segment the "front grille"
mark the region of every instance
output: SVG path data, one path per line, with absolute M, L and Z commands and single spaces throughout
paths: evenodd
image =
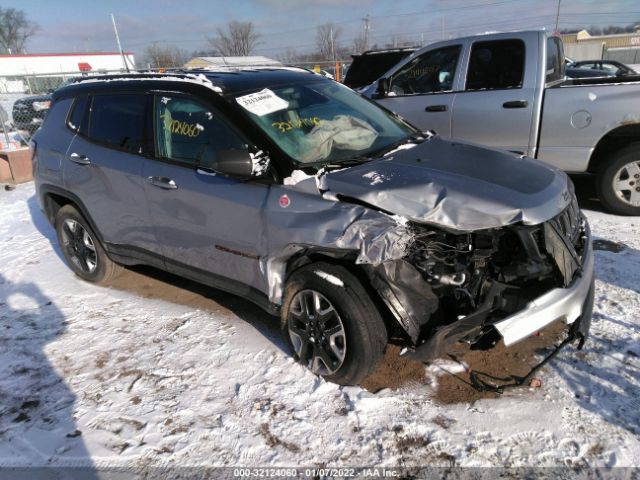
M 569 206 L 558 215 L 545 223 L 544 227 L 545 249 L 553 258 L 563 277 L 565 287 L 569 286 L 572 282 L 576 273 L 581 267 L 581 256 L 583 252 L 583 247 L 582 243 L 583 235 L 583 220 L 575 196 Z
M 550 222 L 556 226 L 560 234 L 565 238 L 569 239 L 571 244 L 576 247 L 581 235 L 582 217 L 575 195 L 571 202 L 560 214 L 553 218 Z

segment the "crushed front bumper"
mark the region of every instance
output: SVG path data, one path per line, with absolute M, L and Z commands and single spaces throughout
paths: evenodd
M 512 345 L 538 331 L 553 322 L 561 320 L 570 325 L 582 316 L 583 311 L 587 310 L 591 311 L 593 304 L 593 295 L 591 294 L 590 305 L 585 305 L 590 296 L 590 292 L 593 288 L 594 266 L 594 256 L 589 225 L 585 222 L 585 246 L 582 258 L 582 265 L 581 272 L 577 274 L 572 284 L 565 288 L 556 288 L 530 302 L 524 309 L 494 324 L 496 329 L 502 337 L 506 346 Z
M 585 219 L 584 226 L 585 245 L 581 260 L 581 266 L 570 285 L 565 288 L 556 288 L 529 302 L 527 306 L 518 312 L 492 324 L 493 328 L 501 335 L 506 346 L 510 346 L 526 338 L 550 324 L 560 320 L 572 325 L 569 331 L 569 339 L 580 339 L 580 349 L 589 333 L 594 299 L 594 256 L 589 225 Z M 458 321 L 440 328 L 424 343 L 414 349 L 404 349 L 402 355 L 415 360 L 422 361 L 432 360 L 443 354 L 447 346 L 468 336 L 471 332 L 476 331 L 484 325 L 483 314 L 480 310 Z

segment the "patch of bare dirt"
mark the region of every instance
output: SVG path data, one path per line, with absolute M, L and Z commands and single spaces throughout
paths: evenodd
M 472 351 L 467 344 L 455 344 L 445 357 L 454 362 L 467 366 L 464 372 L 454 374 L 443 370 L 437 374 L 437 387 L 433 395 L 434 400 L 441 404 L 472 403 L 479 399 L 499 397 L 499 393 L 491 391 L 478 391 L 472 384 L 470 376 L 471 371 L 483 374 L 483 378 L 494 377 L 493 383 L 512 383 L 511 376 L 524 376 L 545 356 L 550 352 L 552 347 L 563 339 L 566 326 L 561 322 L 554 322 L 536 335 L 508 348 L 501 342 L 493 349 L 486 351 Z M 373 393 L 385 388 L 395 389 L 412 384 L 429 384 L 431 379 L 427 375 L 424 364 L 399 357 L 399 347 L 388 348 L 381 366 L 360 385 Z M 537 376 L 544 376 L 544 372 L 540 372 Z M 543 379 L 540 386 L 544 387 Z
M 424 364 L 417 362 L 408 360 L 400 356 L 401 349 L 397 346 L 389 345 L 386 350 L 383 360 L 377 369 L 368 376 L 360 385 L 360 386 L 373 393 L 385 388 L 395 389 L 410 384 L 427 384 L 427 379 Z
M 300 451 L 300 449 L 297 445 L 283 440 L 271 433 L 268 423 L 263 423 L 260 428 L 260 433 L 269 447 L 274 448 L 278 446 L 281 446 L 290 451 L 295 453 Z
M 164 300 L 201 310 L 224 315 L 233 314 L 255 326 L 261 333 L 279 346 L 283 346 L 278 319 L 266 313 L 257 306 L 245 299 L 169 273 L 145 266 L 127 267 L 122 274 L 108 283 L 109 287 L 135 294 L 141 297 Z M 188 321 L 176 320 L 166 326 L 168 334 L 176 331 Z

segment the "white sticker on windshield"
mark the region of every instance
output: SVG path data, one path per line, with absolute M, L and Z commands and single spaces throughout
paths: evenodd
M 273 92 L 266 88 L 259 92 L 239 97 L 235 100 L 244 108 L 255 115 L 262 116 L 287 108 L 289 104 L 287 101 L 279 97 Z

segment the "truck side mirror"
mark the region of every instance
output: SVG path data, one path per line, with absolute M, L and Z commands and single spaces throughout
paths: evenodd
M 378 80 L 375 93 L 374 93 L 373 98 L 380 99 L 378 98 L 383 98 L 387 97 L 390 89 L 390 78 L 383 77 Z

